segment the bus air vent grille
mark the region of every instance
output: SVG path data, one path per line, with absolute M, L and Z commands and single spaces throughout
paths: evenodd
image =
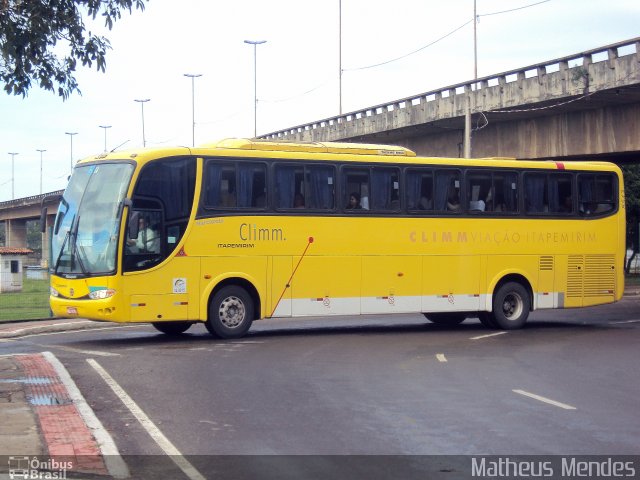
M 568 259 L 567 291 L 567 297 L 582 297 L 582 291 L 584 260 L 583 256 L 579 255 L 570 255 Z
M 585 261 L 584 284 L 584 296 L 589 297 L 612 296 L 615 289 L 616 276 L 615 273 L 615 257 L 612 255 L 585 255 Z
M 567 294 L 568 297 L 612 297 L 615 291 L 616 280 L 615 267 L 615 255 L 570 255 L 568 259 Z
M 539 262 L 539 267 L 540 271 L 553 271 L 554 267 L 554 257 L 552 256 L 541 256 Z

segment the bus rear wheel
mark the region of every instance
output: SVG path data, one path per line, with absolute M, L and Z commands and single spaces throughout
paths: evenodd
M 213 335 L 225 339 L 239 338 L 245 335 L 251 326 L 254 316 L 254 308 L 251 296 L 241 287 L 233 285 L 225 286 L 215 294 L 212 299 L 209 306 L 208 318 L 205 324 L 206 328 Z
M 493 316 L 493 312 L 482 311 L 478 313 L 478 317 L 481 323 L 486 327 L 491 329 L 495 329 L 498 328 L 497 324 L 494 319 Z
M 531 301 L 529 292 L 522 284 L 515 282 L 507 282 L 498 288 L 493 299 L 493 311 L 491 317 L 498 327 L 507 330 L 522 328 L 526 323 L 530 310 Z
M 439 325 L 454 326 L 459 324 L 463 322 L 467 317 L 466 313 L 448 312 L 442 313 L 424 313 L 425 317 L 432 322 Z
M 193 322 L 156 322 L 151 324 L 159 331 L 168 335 L 178 335 L 183 333 L 187 331 L 191 326 Z

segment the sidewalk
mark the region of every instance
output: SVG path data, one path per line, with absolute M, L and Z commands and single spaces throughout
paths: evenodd
M 102 426 L 79 393 L 63 365 L 49 352 L 35 354 L 0 356 L 0 417 L 2 421 L 0 432 L 0 477 L 5 478 L 1 473 L 9 473 L 9 478 L 33 478 L 24 476 L 24 472 L 35 472 L 38 478 L 68 478 L 66 474 L 81 474 L 86 478 L 103 477 L 123 477 L 127 475 L 126 468 L 114 468 L 114 459 L 106 455 L 110 437 L 100 442 Z

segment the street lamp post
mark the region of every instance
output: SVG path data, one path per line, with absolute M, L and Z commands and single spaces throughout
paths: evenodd
M 73 136 L 78 134 L 77 133 L 79 132 L 66 132 L 64 133 L 70 136 L 70 173 L 72 173 L 73 169 Z
M 12 185 L 12 200 L 15 199 L 15 191 L 14 187 L 15 181 L 15 164 L 14 162 L 15 156 L 19 154 L 20 153 L 14 152 L 8 152 L 10 153 L 8 154 L 12 156 L 12 175 L 11 179 Z
M 244 43 L 248 44 L 253 45 L 254 49 L 254 137 L 258 136 L 257 135 L 257 102 L 258 104 L 257 95 L 257 45 L 266 43 L 266 40 L 253 41 L 251 40 L 244 40 Z
M 142 116 L 142 129 L 143 143 L 143 147 L 146 147 L 145 129 L 144 116 L 144 103 L 145 103 L 151 100 L 149 99 L 135 99 L 134 101 L 139 103 L 141 104 Z
M 201 77 L 203 74 L 184 74 L 185 77 L 191 78 L 192 88 L 192 146 L 195 146 L 195 89 L 195 78 Z
M 46 149 L 36 149 L 36 151 L 40 152 L 40 194 L 44 193 L 43 192 L 43 152 L 46 152 Z
M 109 125 L 100 125 L 99 128 L 102 128 L 104 131 L 104 151 L 106 154 L 107 150 L 107 129 L 111 128 L 113 126 Z
M 342 2 L 343 1 L 339 0 L 338 5 L 339 3 L 339 26 L 338 24 L 339 30 L 339 64 L 339 114 L 342 115 Z

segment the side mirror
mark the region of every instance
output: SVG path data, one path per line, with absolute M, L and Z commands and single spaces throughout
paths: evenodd
M 128 227 L 128 238 L 133 240 L 138 238 L 139 230 L 139 224 L 140 212 L 132 212 L 129 218 Z
M 41 210 L 40 221 L 40 229 L 41 233 L 45 233 L 46 229 L 47 207 L 43 207 Z

